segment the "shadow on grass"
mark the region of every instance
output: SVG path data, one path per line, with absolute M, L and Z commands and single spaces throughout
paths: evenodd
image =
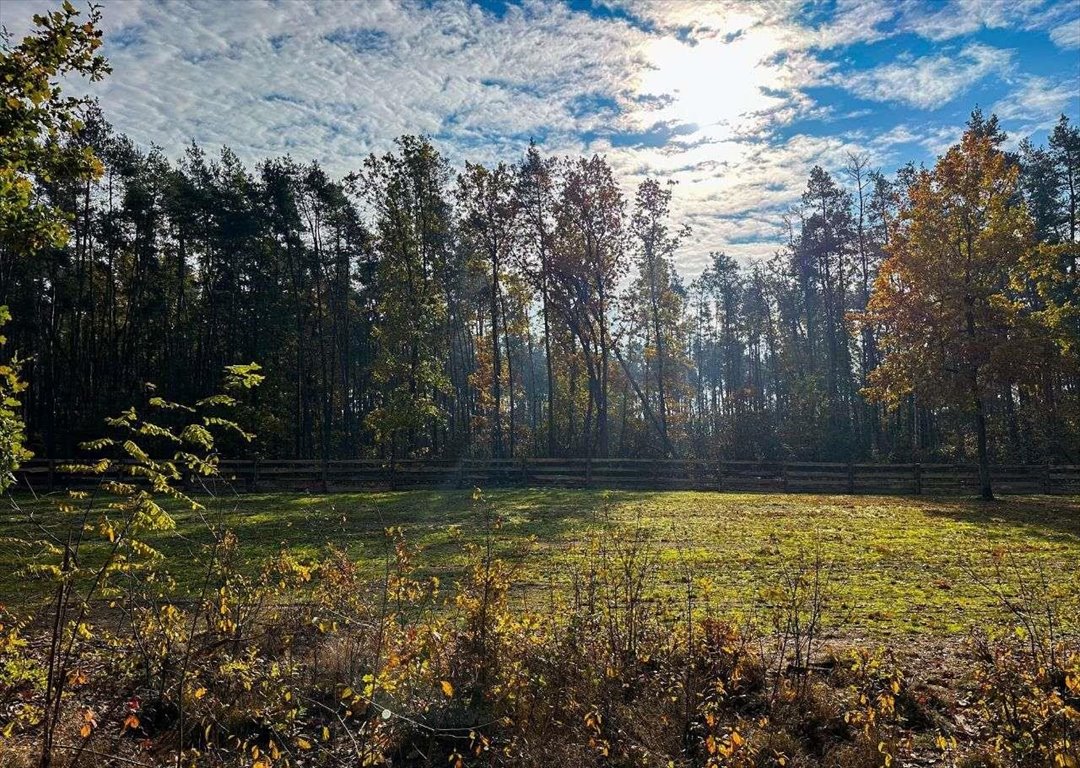
M 500 554 L 511 556 L 534 540 L 551 548 L 572 541 L 584 530 L 599 530 L 611 524 L 602 512 L 609 499 L 616 504 L 621 495 L 597 491 L 500 489 L 484 492 L 482 501 L 473 500 L 473 490 L 442 490 L 365 492 L 324 494 L 280 493 L 199 497 L 206 511 L 196 513 L 171 503 L 165 504 L 176 522 L 176 530 L 150 533 L 143 538 L 164 555 L 164 567 L 176 581 L 182 594 L 195 592 L 204 575 L 202 564 L 207 546 L 214 541 L 209 527 L 232 530 L 239 539 L 245 570 L 253 576 L 264 562 L 285 548 L 302 560 L 314 561 L 325 555 L 329 547 L 344 549 L 358 564 L 375 569 L 381 565 L 389 547 L 384 530 L 400 527 L 409 543 L 422 549 L 421 572 L 426 575 L 453 573 L 462 565 L 464 543 L 483 539 L 486 523 L 485 506 L 504 521 L 498 533 Z M 72 521 L 55 510 L 59 494 L 38 499 L 16 498 L 19 510 L 7 510 L 0 518 L 0 540 L 32 540 L 41 537 L 43 528 L 62 541 Z M 15 572 L 27 553 L 16 546 L 0 548 L 0 603 L 27 603 L 45 596 L 50 588 L 45 582 L 18 578 Z M 90 565 L 106 546 L 95 540 L 84 549 L 84 561 Z
M 1026 536 L 1057 543 L 1075 542 L 1080 540 L 1080 497 L 1074 496 L 1001 496 L 994 501 L 942 497 L 923 500 L 922 505 L 926 514 L 933 517 L 941 517 L 977 526 L 993 536 L 994 530 L 1021 529 Z

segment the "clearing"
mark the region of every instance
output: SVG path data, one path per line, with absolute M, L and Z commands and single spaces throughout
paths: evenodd
M 286 545 L 301 559 L 317 560 L 331 545 L 343 548 L 373 574 L 380 573 L 387 550 L 386 527 L 401 527 L 410 543 L 421 550 L 415 559 L 421 573 L 452 582 L 464 561 L 463 544 L 484 537 L 487 507 L 503 520 L 496 535 L 499 550 L 517 563 L 517 599 L 534 604 L 550 589 L 565 589 L 592 547 L 642 536 L 657 557 L 659 596 L 685 601 L 687 576 L 696 607 L 733 616 L 753 609 L 765 590 L 780 583 L 783 575 L 821 555 L 834 597 L 829 624 L 846 635 L 882 637 L 911 634 L 948 637 L 964 632 L 996 611 L 992 594 L 1001 553 L 1009 552 L 1007 580 L 1040 578 L 1075 595 L 1080 554 L 1080 497 L 1014 496 L 992 503 L 956 498 L 678 492 L 621 492 L 523 489 L 489 491 L 479 503 L 469 491 L 413 491 L 318 495 L 278 493 L 209 499 L 206 518 L 174 509 L 176 530 L 147 538 L 167 556 L 165 567 L 183 588 L 192 589 L 202 574 L 193 564 L 209 538 L 206 519 L 236 531 L 251 569 Z M 55 509 L 55 499 L 18 496 L 0 518 L 0 604 L 28 604 L 45 595 L 46 584 L 18 576 L 17 568 L 28 552 L 13 540 L 33 538 L 38 525 L 59 533 L 68 523 Z

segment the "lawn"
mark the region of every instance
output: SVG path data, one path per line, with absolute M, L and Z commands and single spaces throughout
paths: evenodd
M 657 596 L 685 600 L 687 576 L 697 608 L 728 614 L 748 613 L 784 572 L 820 554 L 836 598 L 829 618 L 836 632 L 858 637 L 915 634 L 949 635 L 965 632 L 996 609 L 986 586 L 994 581 L 994 553 L 1010 552 L 1028 578 L 1040 570 L 1055 584 L 1075 591 L 1080 553 L 1080 497 L 1007 497 L 993 504 L 963 499 L 821 495 L 553 490 L 496 490 L 485 494 L 485 503 L 504 520 L 496 534 L 499 550 L 517 563 L 517 600 L 540 601 L 548 589 L 564 589 L 587 555 L 589 542 L 616 542 L 640 533 L 654 550 L 659 564 Z M 398 525 L 421 553 L 415 558 L 421 572 L 452 582 L 464 561 L 463 543 L 480 540 L 485 530 L 483 507 L 466 491 L 407 491 L 326 495 L 262 494 L 210 500 L 207 519 L 235 530 L 251 570 L 286 544 L 299 558 L 316 560 L 332 545 L 343 548 L 366 569 L 378 573 L 387 550 L 384 528 Z M 0 603 L 29 604 L 45 595 L 45 584 L 21 577 L 17 571 L 28 552 L 15 540 L 34 536 L 36 524 L 58 532 L 66 525 L 50 499 L 19 498 L 0 515 Z M 167 568 L 183 589 L 194 589 L 202 574 L 192 565 L 209 539 L 204 518 L 175 510 L 176 529 L 150 538 L 167 557 Z

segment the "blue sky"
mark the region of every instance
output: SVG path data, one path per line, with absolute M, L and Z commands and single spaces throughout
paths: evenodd
M 143 145 L 158 144 L 175 157 L 192 138 L 211 149 L 226 143 L 248 161 L 288 152 L 300 160 L 317 159 L 338 175 L 354 170 L 366 153 L 386 151 L 399 133 L 430 133 L 453 162 L 517 160 L 533 136 L 551 153 L 604 153 L 629 191 L 647 175 L 677 180 L 675 213 L 695 230 L 678 259 L 687 277 L 700 270 L 709 251 L 722 249 L 745 260 L 768 256 L 784 239 L 783 215 L 797 200 L 814 163 L 840 175 L 850 153 L 865 155 L 871 166 L 888 171 L 908 160 L 929 162 L 956 138 L 973 105 L 998 114 L 1014 142 L 1027 135 L 1041 142 L 1060 112 L 1080 121 L 1080 0 L 961 0 L 954 2 L 875 0 L 814 2 L 707 0 L 425 1 L 188 0 L 173 2 L 104 0 L 105 49 L 115 73 L 93 88 L 113 125 Z M 16 37 L 27 32 L 32 14 L 53 5 L 45 0 L 3 0 L 0 20 Z

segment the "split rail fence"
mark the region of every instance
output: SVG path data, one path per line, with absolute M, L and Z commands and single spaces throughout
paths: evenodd
M 626 459 L 528 459 L 409 460 L 392 462 L 377 460 L 261 460 L 221 461 L 222 476 L 235 490 L 251 492 L 276 490 L 339 491 L 359 489 L 545 487 L 656 490 L 678 489 L 719 491 L 926 495 L 974 494 L 978 492 L 978 467 L 967 464 L 894 464 Z M 995 492 L 1010 494 L 1080 494 L 1080 466 L 1055 464 L 993 465 L 991 475 Z M 31 460 L 16 473 L 20 487 L 47 490 L 88 484 L 93 479 L 61 473 L 63 461 Z

